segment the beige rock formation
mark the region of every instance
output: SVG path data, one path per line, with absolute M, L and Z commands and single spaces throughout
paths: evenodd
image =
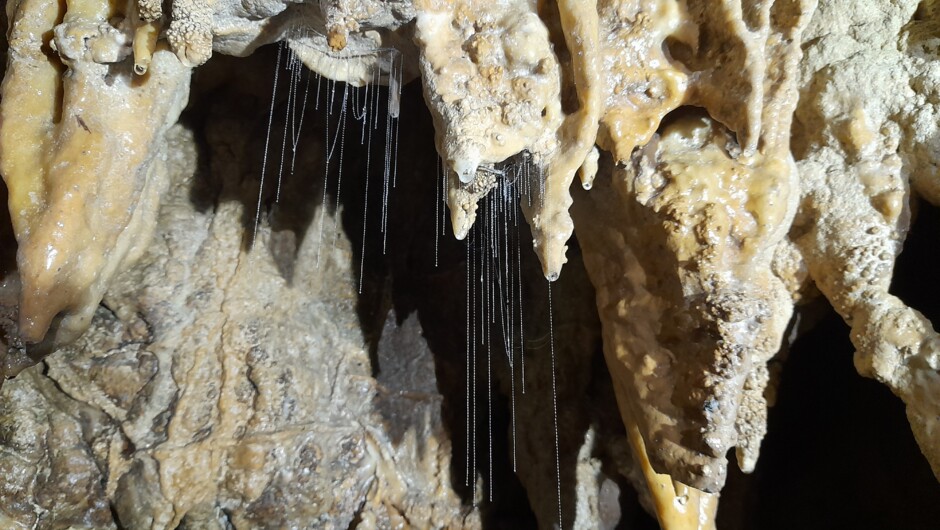
M 791 236 L 801 249 L 813 281 L 852 328 L 851 339 L 856 348 L 855 363 L 859 373 L 883 382 L 905 402 L 913 433 L 936 475 L 940 476 L 940 440 L 937 435 L 940 394 L 938 336 L 930 322 L 888 292 L 894 264 L 910 225 L 910 203 L 912 191 L 937 204 L 936 104 L 931 99 L 940 78 L 931 50 L 937 19 L 934 3 L 903 2 L 883 9 L 870 6 L 857 10 L 843 4 L 828 5 L 808 30 L 814 40 L 801 66 L 801 101 L 795 116 L 798 142 L 794 147 L 801 177 L 803 207 L 793 227 Z M 820 26 L 820 20 L 839 20 L 837 27 Z
M 727 151 L 734 139 L 706 117 L 689 117 L 664 127 L 659 140 L 642 151 L 631 169 L 616 169 L 606 162 L 594 190 L 585 193 L 575 211 L 586 264 L 598 291 L 598 307 L 604 323 L 608 360 L 625 415 L 638 422 L 645 439 L 657 441 L 648 451 L 656 469 L 667 469 L 676 480 L 710 491 L 719 491 L 724 479 L 724 456 L 730 447 L 739 446 L 741 467 L 752 470 L 765 428 L 766 407 L 762 396 L 767 377 L 765 363 L 776 354 L 791 311 L 790 295 L 770 270 L 774 248 L 782 239 L 795 205 L 787 196 L 791 170 L 785 159 L 747 166 L 734 161 Z M 678 339 L 689 332 L 697 338 L 693 342 Z
M 75 339 L 86 328 L 115 271 L 143 254 L 152 232 L 161 194 L 166 190 L 164 132 L 175 123 L 187 100 L 189 72 L 166 50 L 157 50 L 149 60 L 150 76 L 142 81 L 126 69 L 132 18 L 99 1 L 70 2 L 63 13 L 55 2 L 24 0 L 6 5 L 11 22 L 10 58 L 2 88 L 2 127 L 0 131 L 0 168 L 10 193 L 10 210 L 19 243 L 18 269 L 22 288 L 18 330 L 22 341 L 41 344 L 52 325 L 51 344 L 63 344 Z M 123 20 L 115 25 L 108 21 L 117 17 Z M 115 112 L 124 119 L 112 120 Z
M 520 201 L 545 278 L 558 280 L 575 230 L 601 319 L 605 355 L 624 426 L 652 505 L 664 528 L 710 527 L 727 470 L 726 453 L 734 447 L 741 470 L 754 470 L 766 428 L 770 360 L 779 352 L 794 307 L 815 285 L 851 327 L 858 372 L 883 382 L 904 401 L 916 440 L 940 477 L 938 338 L 930 322 L 887 291 L 909 225 L 912 193 L 939 205 L 937 130 L 937 7 L 934 2 L 896 1 L 616 0 L 535 2 L 520 0 L 187 1 L 10 0 L 8 61 L 0 94 L 0 163 L 18 247 L 17 274 L 0 279 L 0 303 L 5 332 L 0 371 L 10 377 L 58 347 L 80 342 L 3 387 L 4 395 L 54 411 L 45 417 L 3 409 L 17 435 L 8 442 L 28 467 L 4 461 L 22 494 L 0 518 L 26 525 L 81 517 L 107 526 L 109 501 L 125 526 L 163 528 L 218 519 L 217 509 L 236 527 L 277 520 L 347 526 L 356 512 L 362 525 L 476 525 L 479 513 L 462 507 L 449 475 L 449 440 L 433 402 L 407 443 L 390 442 L 371 405 L 333 402 L 334 394 L 365 395 L 395 383 L 373 379 L 352 308 L 355 259 L 345 242 L 329 250 L 328 280 L 312 268 L 313 231 L 299 235 L 290 282 L 278 275 L 277 238 L 263 225 L 249 251 L 242 206 L 221 201 L 210 214 L 190 207 L 194 142 L 175 124 L 187 100 L 190 73 L 216 53 L 241 56 L 280 40 L 313 72 L 354 86 L 389 85 L 388 112 L 399 115 L 401 83 L 420 75 L 445 171 L 443 189 L 457 239 L 465 239 L 479 214 L 477 203 L 511 176 L 524 179 Z M 82 496 L 44 503 L 23 470 L 71 449 L 82 463 Z M 288 368 L 304 351 L 335 368 L 327 379 Z M 90 406 L 90 426 L 52 417 Z M 431 500 L 408 493 L 412 478 L 441 492 Z M 597 512 L 599 492 L 579 496 L 580 514 Z M 330 478 L 292 480 L 328 463 Z M 407 340 L 399 349 L 419 355 L 427 346 Z M 406 332 L 382 323 L 389 333 L 419 334 L 414 322 Z M 311 442 L 306 425 L 329 435 Z M 230 158 L 229 172 L 251 174 Z M 40 432 L 54 441 L 37 451 Z M 132 339 L 105 339 L 109 329 Z M 321 353 L 332 344 L 340 361 Z M 277 502 L 299 510 L 274 512 Z M 434 402 L 432 386 L 418 391 Z M 102 298 L 115 315 L 98 310 Z

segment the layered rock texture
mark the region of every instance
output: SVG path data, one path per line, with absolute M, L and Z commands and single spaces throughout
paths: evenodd
M 8 195 L 10 234 L 0 233 L 5 257 L 17 256 L 0 274 L 0 375 L 7 379 L 0 392 L 0 524 L 14 528 L 452 528 L 536 522 L 542 527 L 613 528 L 642 505 L 665 528 L 711 528 L 729 474 L 757 470 L 782 358 L 808 312 L 825 298 L 850 328 L 857 372 L 885 384 L 903 403 L 914 438 L 934 474 L 940 478 L 940 340 L 929 320 L 889 290 L 918 197 L 940 207 L 938 113 L 940 7 L 929 1 L 572 0 L 210 1 L 9 0 L 6 5 L 8 50 L 0 98 L 0 169 Z

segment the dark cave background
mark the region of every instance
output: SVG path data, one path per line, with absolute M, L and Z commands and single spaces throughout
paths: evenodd
M 782 367 L 777 403 L 770 411 L 768 432 L 755 473 L 744 476 L 731 461 L 728 481 L 721 498 L 717 526 L 722 529 L 829 528 L 880 529 L 886 528 L 931 529 L 940 526 L 940 487 L 912 437 L 902 402 L 880 383 L 860 377 L 854 369 L 847 327 L 824 301 L 809 309 L 819 322 L 793 344 Z M 393 308 L 400 320 L 417 310 L 427 340 L 434 351 L 439 388 L 445 397 L 445 415 L 454 441 L 454 487 L 469 504 L 471 492 L 463 486 L 464 438 L 464 299 L 446 293 L 463 293 L 465 250 L 449 231 L 439 239 L 439 265 L 435 267 L 435 155 L 431 122 L 416 81 L 407 86 L 403 95 L 398 187 L 391 198 L 388 249 L 383 258 L 377 215 L 372 215 L 365 249 L 358 243 L 362 225 L 363 178 L 344 180 L 343 227 L 356 247 L 357 261 L 365 255 L 366 279 L 358 310 L 365 336 L 376 342 L 387 312 Z M 559 408 L 566 522 L 573 513 L 572 456 L 590 423 L 608 440 L 623 435 L 601 351 L 596 314 L 581 314 L 594 303 L 576 242 L 570 245 L 568 266 L 554 287 L 560 382 Z M 228 109 L 256 123 L 257 134 L 265 134 L 275 52 L 272 46 L 247 59 L 218 57 L 195 73 L 190 107 L 182 119 L 198 133 L 220 104 L 239 105 Z M 940 260 L 940 209 L 918 201 L 917 216 L 896 269 L 892 292 L 936 322 L 940 322 L 940 279 L 932 274 Z M 494 404 L 494 477 L 494 501 L 482 504 L 485 528 L 537 528 L 530 498 L 554 500 L 554 481 L 536 479 L 537 489 L 528 493 L 511 468 L 508 452 L 509 401 L 502 395 Z M 618 455 L 601 450 L 595 455 L 605 462 L 604 472 L 618 485 L 619 529 L 657 528 L 656 521 L 644 512 L 628 482 L 615 472 Z M 533 337 L 544 336 L 545 292 L 534 254 L 524 246 Z M 310 176 L 298 176 L 296 181 L 284 183 L 291 199 L 276 208 L 268 201 L 272 227 L 295 215 L 299 200 L 313 200 Z M 9 271 L 15 246 L 7 216 L 0 216 L 0 267 Z M 526 352 L 535 378 L 544 358 L 544 343 Z M 356 142 L 351 142 L 350 160 L 364 160 Z M 496 382 L 504 388 L 506 371 L 498 367 Z M 370 190 L 370 202 L 380 200 L 380 185 Z M 547 429 L 544 412 L 535 411 L 542 429 Z M 484 463 L 483 444 L 478 444 L 478 461 Z M 0 185 L 0 200 L 6 201 L 6 190 Z M 356 175 L 357 168 L 349 167 L 347 175 Z M 283 112 L 283 96 L 275 107 Z M 542 473 L 553 479 L 553 470 Z

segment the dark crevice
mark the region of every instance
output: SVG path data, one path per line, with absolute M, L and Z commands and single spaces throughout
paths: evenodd
M 936 243 L 940 238 L 940 209 L 916 197 L 912 197 L 914 215 L 912 227 L 904 244 L 903 249 L 896 262 L 895 271 L 889 291 L 898 297 L 907 305 L 919 311 L 933 323 L 936 328 L 940 322 L 940 281 L 936 281 L 937 277 L 934 273 L 936 263 L 940 262 L 940 250 Z
M 733 529 L 765 528 L 770 529 L 804 528 L 809 529 L 847 528 L 862 529 L 904 528 L 909 529 L 934 528 L 940 514 L 940 487 L 915 442 L 905 416 L 903 404 L 884 385 L 857 375 L 852 362 L 853 347 L 848 339 L 848 328 L 836 314 L 830 311 L 820 324 L 796 342 L 784 367 L 776 406 L 770 412 L 768 431 L 755 472 L 747 477 L 732 465 L 719 514 L 719 527 Z
M 109 502 L 108 506 L 112 517 L 113 522 L 117 530 L 129 530 L 126 526 L 122 524 L 119 515 L 118 509 L 115 507 L 114 502 Z
M 753 475 L 744 475 L 732 464 L 720 506 L 718 526 L 723 529 L 853 528 L 862 530 L 890 528 L 931 529 L 940 518 L 940 486 L 915 442 L 901 400 L 880 383 L 859 376 L 853 365 L 854 348 L 849 339 L 849 328 L 829 307 L 816 325 L 793 344 L 783 368 L 776 406 L 770 410 L 768 433 L 762 445 L 760 459 Z M 917 216 L 896 266 L 891 292 L 935 322 L 940 322 L 940 282 L 935 281 L 934 266 L 940 257 L 936 242 L 940 236 L 940 210 L 920 201 Z

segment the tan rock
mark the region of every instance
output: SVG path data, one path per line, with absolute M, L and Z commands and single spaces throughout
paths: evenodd
M 189 71 L 165 50 L 153 54 L 150 77 L 140 81 L 131 71 L 112 64 L 121 62 L 129 53 L 131 29 L 120 22 L 113 27 L 111 3 L 97 1 L 71 2 L 63 14 L 40 0 L 24 0 L 8 5 L 12 27 L 10 63 L 2 86 L 0 141 L 0 171 L 10 191 L 10 208 L 19 245 L 18 266 L 20 281 L 19 334 L 27 343 L 65 344 L 84 332 L 114 273 L 142 255 L 153 229 L 160 196 L 167 186 L 164 166 L 166 154 L 165 132 L 177 119 L 188 98 Z M 49 326 L 55 326 L 52 335 L 47 337 Z M 112 120 L 116 112 L 124 119 Z
M 940 446 L 935 435 L 940 399 L 937 350 L 938 336 L 930 322 L 888 292 L 895 262 L 910 224 L 910 198 L 912 189 L 931 201 L 937 202 L 935 169 L 938 159 L 934 144 L 937 108 L 929 95 L 936 89 L 939 71 L 922 53 L 934 38 L 928 30 L 936 24 L 933 3 L 902 2 L 886 7 L 866 6 L 860 9 L 847 4 L 824 5 L 808 31 L 814 42 L 801 65 L 803 88 L 795 122 L 797 159 L 803 191 L 802 207 L 791 233 L 803 253 L 813 281 L 852 328 L 851 339 L 856 348 L 855 364 L 861 374 L 880 380 L 905 402 L 914 435 L 936 474 L 940 477 Z M 840 21 L 834 25 L 823 25 L 826 20 Z
M 194 210 L 182 193 L 193 188 L 194 142 L 175 124 L 188 95 L 190 70 L 217 53 L 246 56 L 265 43 L 284 42 L 296 60 L 325 77 L 357 86 L 389 84 L 388 112 L 399 116 L 401 84 L 420 74 L 434 126 L 454 233 L 464 239 L 478 215 L 478 202 L 510 179 L 520 179 L 521 201 L 545 278 L 558 279 L 575 228 L 597 296 L 606 356 L 621 414 L 652 504 L 665 528 L 710 526 L 732 446 L 742 471 L 751 471 L 757 461 L 773 387 L 767 362 L 779 351 L 794 305 L 820 291 L 851 326 L 858 372 L 883 382 L 904 401 L 917 442 L 940 477 L 938 339 L 931 322 L 887 291 L 909 225 L 912 192 L 938 205 L 938 3 L 909 0 L 860 2 L 676 0 L 521 1 L 446 0 L 344 1 L 232 0 L 151 2 L 10 0 L 10 53 L 0 94 L 0 162 L 18 246 L 18 274 L 0 282 L 0 375 L 13 375 L 63 344 L 76 345 L 4 387 L 0 425 L 15 425 L 16 435 L 2 440 L 20 459 L 0 459 L 10 503 L 0 517 L 6 525 L 113 524 L 105 504 L 112 502 L 124 526 L 162 528 L 185 523 L 254 526 L 304 520 L 345 527 L 356 515 L 364 526 L 479 524 L 477 511 L 464 509 L 448 482 L 450 451 L 433 388 L 424 388 L 414 429 L 402 433 L 378 424 L 384 406 L 399 411 L 391 380 L 373 379 L 353 308 L 352 253 L 345 239 L 329 251 L 324 272 L 311 271 L 312 232 L 281 240 L 263 224 L 252 251 L 243 251 L 242 204 L 222 201 L 210 212 Z M 600 516 L 601 490 L 593 485 L 577 495 L 575 527 Z M 577 442 L 576 482 L 585 485 L 599 472 L 587 439 Z M 244 138 L 211 125 L 209 143 L 241 154 Z M 286 281 L 278 258 L 261 250 L 294 245 L 296 271 Z M 383 323 L 385 338 L 420 335 L 417 323 Z M 304 351 L 333 368 L 330 376 L 292 368 L 305 362 Z M 76 486 L 68 491 L 28 479 L 39 472 Z M 247 175 L 243 157 L 219 157 L 231 174 Z M 434 500 L 409 492 L 412 478 L 436 489 Z M 535 499 L 540 522 L 552 525 L 550 500 Z M 394 349 L 424 355 L 426 344 L 409 339 Z M 551 479 L 551 473 L 522 473 L 528 488 Z M 36 405 L 38 412 L 10 407 L 10 399 Z M 113 281 L 142 255 L 142 266 Z M 155 228 L 161 196 L 168 201 Z M 353 400 L 375 392 L 384 399 Z M 570 188 L 579 174 L 583 191 Z

